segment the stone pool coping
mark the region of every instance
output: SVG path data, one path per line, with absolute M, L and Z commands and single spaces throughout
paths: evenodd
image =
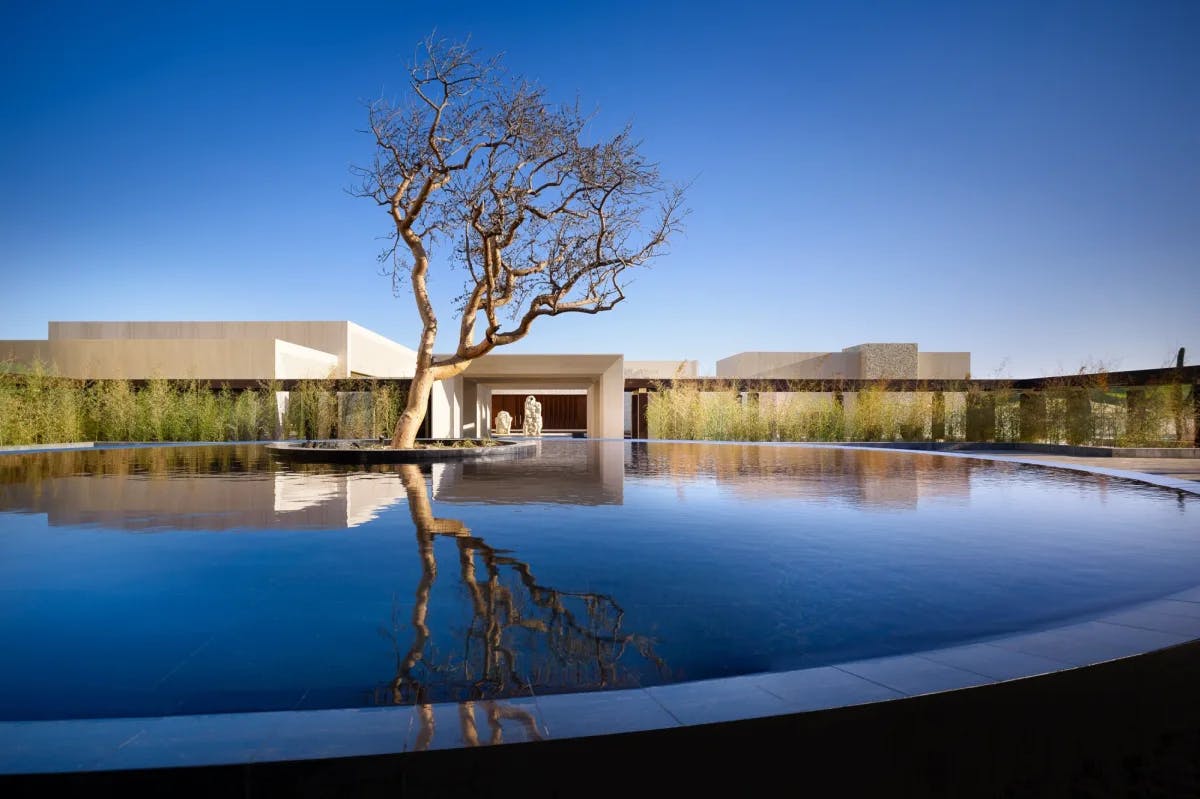
M 53 774 L 267 763 L 461 749 L 469 746 L 554 740 L 678 728 L 858 706 L 1062 672 L 1165 649 L 1200 639 L 1200 586 L 1065 626 L 910 654 L 853 661 L 830 666 L 623 690 L 414 706 L 132 718 L 0 722 L 0 775 Z M 1197 482 L 1113 469 L 975 452 L 936 454 L 1001 461 L 1109 475 L 1200 495 Z
M 447 446 L 413 449 L 369 448 L 363 445 L 380 445 L 380 441 L 367 439 L 347 440 L 321 440 L 316 444 L 342 444 L 342 446 L 309 446 L 314 442 L 269 442 L 264 445 L 265 449 L 276 457 L 301 463 L 367 465 L 410 463 L 432 463 L 448 461 L 483 460 L 495 460 L 522 457 L 535 453 L 538 445 L 535 440 L 521 441 L 500 437 L 492 446 Z
M 1036 454 L 1055 455 L 1060 453 L 1033 451 L 1022 454 L 1022 450 L 1015 450 L 1015 454 L 993 451 L 953 451 L 898 447 L 888 447 L 886 451 L 894 451 L 936 455 L 942 457 L 970 458 L 989 461 L 1017 463 L 1046 468 L 1067 470 L 1109 476 L 1200 495 L 1200 485 L 1195 481 L 1125 469 L 1110 468 L 1085 462 L 1072 463 L 1067 461 L 1038 458 Z M 878 451 L 881 447 L 871 444 L 851 444 L 847 445 L 833 445 L 843 449 Z

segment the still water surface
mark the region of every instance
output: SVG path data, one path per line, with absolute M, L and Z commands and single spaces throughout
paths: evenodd
M 256 445 L 157 447 L 0 455 L 0 719 L 49 719 L 349 707 L 608 689 L 799 668 L 990 638 L 1086 617 L 1200 584 L 1200 497 L 1115 478 L 959 457 L 804 446 L 547 440 L 535 457 L 473 464 L 383 467 L 287 466 Z

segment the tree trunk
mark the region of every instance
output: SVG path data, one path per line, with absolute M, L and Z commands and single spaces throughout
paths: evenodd
M 421 366 L 419 355 L 416 371 L 410 387 L 405 409 L 398 418 L 391 445 L 394 448 L 412 448 L 415 444 L 416 437 L 427 414 L 432 387 L 439 380 L 455 377 L 470 365 L 470 360 L 462 359 L 451 362 Z
M 412 448 L 427 413 L 429 399 L 435 379 L 432 368 L 418 368 L 411 384 L 405 408 L 398 418 L 391 445 L 394 448 Z

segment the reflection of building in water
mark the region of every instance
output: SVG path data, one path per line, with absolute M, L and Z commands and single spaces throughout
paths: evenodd
M 550 442 L 542 442 L 538 457 L 435 464 L 433 470 L 434 499 L 443 502 L 483 502 L 491 504 L 558 503 L 585 505 L 623 504 L 623 490 L 625 445 L 623 441 L 587 441 L 558 446 Z
M 662 443 L 632 444 L 630 467 L 632 474 L 641 469 L 688 477 L 711 474 L 721 488 L 749 498 L 803 498 L 818 501 L 840 501 L 867 507 L 915 508 L 921 499 L 969 498 L 971 473 L 981 463 L 967 459 L 888 451 L 750 444 Z
M 297 472 L 272 471 L 268 459 L 247 463 L 229 448 L 197 448 L 116 449 L 103 452 L 42 453 L 26 456 L 30 470 L 24 471 L 18 463 L 0 473 L 0 510 L 45 514 L 51 526 L 90 524 L 129 530 L 177 529 L 188 530 L 351 528 L 375 518 L 381 510 L 403 500 L 404 489 L 395 473 Z M 254 461 L 256 450 L 245 450 L 243 454 Z M 11 480 L 24 472 L 27 480 Z
M 274 476 L 274 508 L 277 519 L 296 513 L 318 516 L 313 526 L 354 527 L 375 519 L 381 511 L 397 503 L 403 498 L 404 492 L 395 474 L 386 472 L 373 473 L 313 474 L 276 472 Z
M 394 466 L 349 470 L 316 467 L 280 468 L 260 446 L 239 446 L 134 448 L 25 454 L 0 458 L 0 510 L 46 514 L 50 525 L 94 524 L 126 530 L 326 529 L 352 528 L 376 518 L 383 510 L 404 501 L 405 490 Z M 546 445 L 546 457 L 433 465 L 433 488 L 438 501 L 500 503 L 549 502 L 587 505 L 622 504 L 623 441 L 576 442 L 564 447 Z

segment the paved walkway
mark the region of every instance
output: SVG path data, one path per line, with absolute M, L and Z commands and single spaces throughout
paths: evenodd
M 970 453 L 1002 458 L 1011 457 L 1018 457 L 1023 460 L 1077 465 L 1131 471 L 1184 480 L 1200 481 L 1200 458 L 1140 458 L 1118 457 L 1085 457 L 1047 454 L 1018 451 L 992 451 L 977 451 Z

